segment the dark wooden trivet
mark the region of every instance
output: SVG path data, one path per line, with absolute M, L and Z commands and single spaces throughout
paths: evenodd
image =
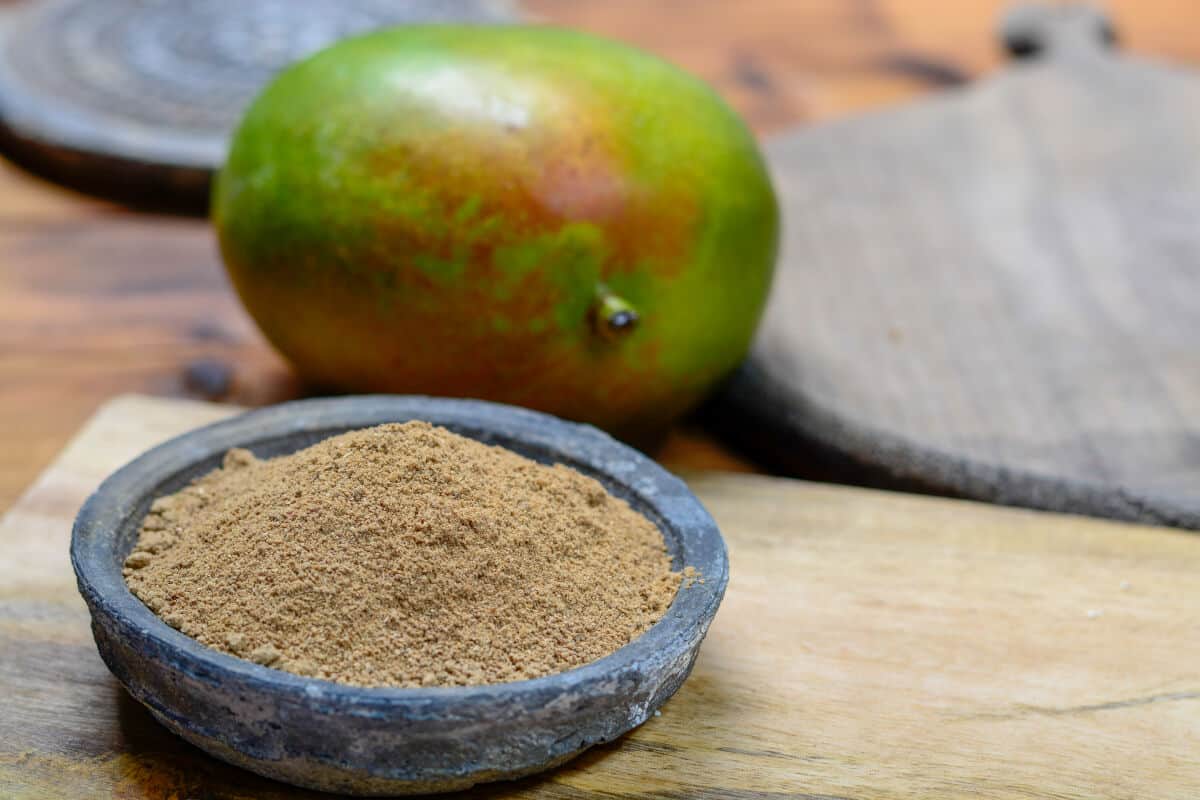
M 514 20 L 513 3 L 495 0 L 248 0 L 45 0 L 6 15 L 0 35 L 0 115 L 5 153 L 48 176 L 80 188 L 126 200 L 204 208 L 212 171 L 222 162 L 228 135 L 253 95 L 282 67 L 340 38 L 381 27 L 423 21 L 500 22 Z
M 1131 520 L 1200 529 L 1200 82 L 1193 74 L 1111 53 L 1112 28 L 1092 10 L 1071 6 L 1021 10 L 1003 30 L 1010 53 L 1028 58 L 970 88 L 898 110 L 783 135 L 768 147 L 786 218 L 783 254 L 771 302 L 751 358 L 711 410 L 748 449 L 792 474 L 832 474 L 844 480 Z

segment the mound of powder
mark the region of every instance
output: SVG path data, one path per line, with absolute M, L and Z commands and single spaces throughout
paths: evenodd
M 613 652 L 647 629 L 664 614 L 680 584 L 657 527 L 593 480 L 562 464 L 551 467 L 421 422 L 384 425 L 333 437 L 289 456 L 261 461 L 245 450 L 230 450 L 221 467 L 174 495 L 157 499 L 144 521 L 137 545 L 125 563 L 124 577 L 133 593 L 170 625 L 210 647 L 280 669 L 361 686 L 472 685 L 539 677 L 581 665 Z

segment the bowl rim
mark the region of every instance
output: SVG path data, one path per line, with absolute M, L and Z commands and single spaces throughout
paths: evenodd
M 289 693 L 309 704 L 365 713 L 427 706 L 441 718 L 451 708 L 515 701 L 548 703 L 564 692 L 606 693 L 615 691 L 626 668 L 675 660 L 694 640 L 695 628 L 706 629 L 723 597 L 729 572 L 727 548 L 713 518 L 683 481 L 643 454 L 589 425 L 570 422 L 536 411 L 480 400 L 404 395 L 357 395 L 297 400 L 253 410 L 178 435 L 136 457 L 106 478 L 81 507 L 72 529 L 70 554 L 78 585 L 94 619 L 98 610 L 115 623 L 121 635 L 153 648 L 175 668 L 208 680 L 227 673 L 248 689 Z M 660 529 L 665 539 L 675 537 L 680 567 L 694 566 L 701 579 L 680 588 L 665 614 L 640 636 L 613 652 L 587 664 L 545 676 L 503 683 L 445 687 L 358 686 L 277 670 L 213 649 L 166 624 L 127 588 L 119 564 L 104 563 L 102 536 L 113 537 L 142 505 L 161 495 L 162 486 L 233 447 L 252 448 L 299 434 L 358 429 L 407 420 L 424 420 L 469 434 L 476 431 L 496 438 L 491 443 L 504 445 L 504 439 L 540 449 L 553 459 L 625 490 Z

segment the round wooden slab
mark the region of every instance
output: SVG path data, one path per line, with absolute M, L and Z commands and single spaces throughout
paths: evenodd
M 381 27 L 423 21 L 499 22 L 513 19 L 509 4 L 503 0 L 298 0 L 194 0 L 166 2 L 143 0 L 44 0 L 7 16 L 0 34 L 0 114 L 6 151 L 50 176 L 97 192 L 146 200 L 206 204 L 210 174 L 223 160 L 227 136 L 254 95 L 282 67 L 341 38 Z
M 1071 8 L 1025 12 L 1004 31 L 1011 51 L 1036 56 L 966 90 L 906 108 L 787 134 L 768 146 L 786 220 L 783 253 L 771 301 L 752 356 L 716 406 L 745 446 L 793 473 L 812 474 L 817 461 L 854 480 L 1026 506 L 1200 529 L 1200 80 L 1190 73 L 1114 55 L 1102 44 L 1112 33 L 1093 13 Z

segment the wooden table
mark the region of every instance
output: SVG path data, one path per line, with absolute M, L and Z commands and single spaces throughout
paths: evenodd
M 1193 535 L 964 503 L 708 472 L 690 478 L 730 539 L 734 579 L 695 673 L 659 719 L 547 778 L 480 792 L 489 797 L 606 798 L 622 797 L 791 798 L 1190 798 L 1200 784 L 1197 669 L 1199 541 Z M 293 397 L 302 391 L 254 329 L 226 283 L 204 221 L 137 213 L 59 190 L 0 162 L 0 511 L 8 506 L 99 404 L 120 392 L 212 397 L 251 405 Z M 118 687 L 99 662 L 65 557 L 68 522 L 81 498 L 111 467 L 165 436 L 229 412 L 132 398 L 112 403 L 0 525 L 0 674 L 6 711 L 0 713 L 0 797 L 294 797 L 288 789 L 227 768 L 167 735 Z M 525 0 L 525 7 L 549 19 L 625 38 L 655 50 L 710 79 L 765 135 L 796 122 L 826 119 L 945 88 L 998 64 L 992 24 L 1002 0 L 695 0 Z M 1180 61 L 1200 61 L 1200 8 L 1190 0 L 1111 0 L 1127 48 Z M 675 467 L 745 467 L 703 437 L 685 432 L 672 439 L 662 457 Z
M 250 405 L 292 398 L 302 391 L 278 357 L 267 347 L 227 286 L 205 221 L 135 212 L 58 189 L 0 161 L 0 449 L 0 510 L 9 505 L 86 417 L 107 397 L 125 391 L 222 399 Z M 823 120 L 941 90 L 993 68 L 1001 59 L 992 31 L 1003 0 L 701 0 L 646 3 L 639 0 L 523 0 L 523 8 L 543 19 L 611 35 L 653 50 L 712 81 L 764 136 L 794 123 Z M 1188 0 L 1113 0 L 1108 3 L 1127 49 L 1183 62 L 1200 62 L 1200 6 Z M 745 468 L 744 464 L 697 434 L 675 435 L 660 457 L 673 466 Z

